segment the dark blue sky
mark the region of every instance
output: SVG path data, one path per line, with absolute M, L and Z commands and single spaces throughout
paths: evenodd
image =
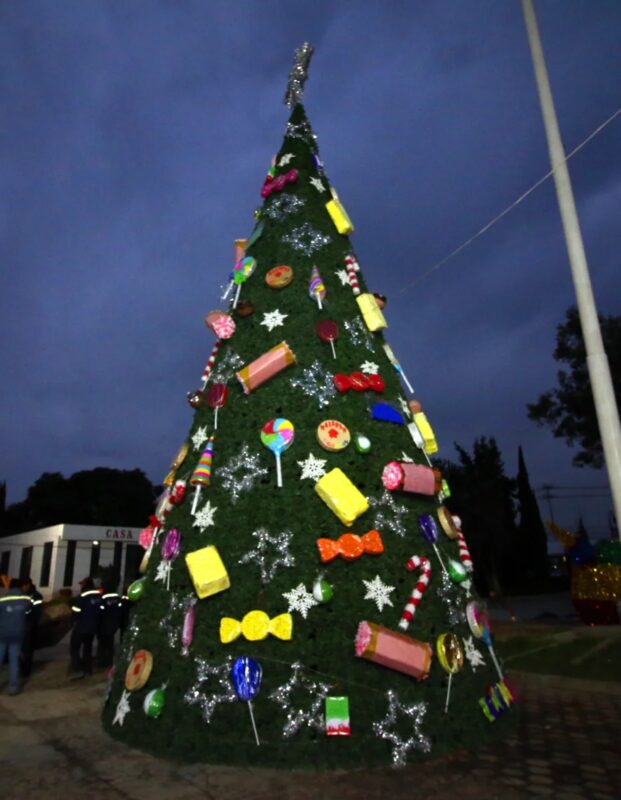
M 0 479 L 6 479 L 11 503 L 44 471 L 70 472 L 102 465 L 143 469 L 158 482 L 192 421 L 184 393 L 196 387 L 213 340 L 201 320 L 219 301 L 220 288 L 232 265 L 234 239 L 249 234 L 269 160 L 281 143 L 288 112 L 282 101 L 294 48 L 306 39 L 316 47 L 304 99 L 329 176 L 355 224 L 353 243 L 370 286 L 389 297 L 387 334 L 435 428 L 444 457 L 454 458 L 453 441 L 469 449 L 476 435 L 496 436 L 509 474 L 517 472 L 517 445 L 523 446 L 533 485 L 606 486 L 606 473 L 572 469 L 572 451 L 527 419 L 525 405 L 555 383 L 554 331 L 574 297 L 553 184 L 549 181 L 488 233 L 425 280 L 403 290 L 499 212 L 549 169 L 548 154 L 519 2 L 325 1 L 263 0 L 231 1 L 26 0 L 0 3 L 0 341 L 2 370 Z M 621 105 L 621 7 L 616 0 L 545 0 L 536 6 L 563 138 L 569 151 Z M 599 312 L 621 314 L 618 255 L 621 250 L 621 122 L 619 118 L 570 161 L 570 166 Z M 604 532 L 610 501 L 553 501 L 559 521 L 572 526 L 580 512 L 594 533 Z

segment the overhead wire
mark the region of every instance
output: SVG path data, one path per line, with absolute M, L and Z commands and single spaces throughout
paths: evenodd
M 431 267 L 408 283 L 398 291 L 402 294 L 421 282 L 465 249 L 489 230 L 554 174 L 556 168 L 552 168 L 514 201 L 479 230 L 451 252 Z M 575 155 L 589 142 L 621 114 L 621 108 L 619 108 L 595 129 L 564 158 L 565 163 Z

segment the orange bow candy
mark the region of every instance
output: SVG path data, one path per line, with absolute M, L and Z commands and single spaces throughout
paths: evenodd
M 363 553 L 376 554 L 381 554 L 384 550 L 383 542 L 380 533 L 376 530 L 372 530 L 362 536 L 350 533 L 343 534 L 338 540 L 333 540 L 325 538 L 320 538 L 316 540 L 322 562 L 328 562 L 339 556 L 347 560 L 353 560 L 359 558 Z

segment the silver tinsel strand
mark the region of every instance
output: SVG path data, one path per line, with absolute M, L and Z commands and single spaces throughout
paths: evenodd
M 211 665 L 203 658 L 195 658 L 195 664 L 197 669 L 195 682 L 186 692 L 183 699 L 189 705 L 200 705 L 204 722 L 209 723 L 216 707 L 221 703 L 228 703 L 237 701 L 237 697 L 230 677 L 232 658 L 228 655 L 221 665 Z M 202 688 L 206 682 L 209 689 L 216 688 L 215 683 L 221 690 L 207 694 Z
M 372 352 L 375 350 L 374 341 L 361 317 L 354 318 L 356 319 L 344 321 L 343 325 L 348 334 L 353 345 L 356 346 L 364 345 L 366 349 Z
M 466 614 L 463 605 L 463 596 L 461 587 L 452 582 L 449 575 L 442 569 L 440 572 L 440 585 L 437 590 L 437 594 L 446 607 L 448 621 L 451 626 L 455 626 L 466 622 Z
M 281 237 L 281 241 L 287 244 L 293 249 L 303 253 L 308 256 L 328 245 L 333 239 L 329 236 L 324 234 L 312 227 L 310 223 L 307 222 L 302 225 L 295 228 L 288 234 Z
M 302 726 L 323 731 L 325 730 L 325 718 L 322 711 L 326 697 L 332 687 L 328 684 L 310 678 L 305 675 L 303 665 L 299 662 L 294 662 L 291 666 L 292 674 L 288 681 L 270 693 L 269 699 L 279 704 L 286 713 L 286 720 L 283 730 L 283 736 L 288 739 L 298 732 Z M 307 710 L 292 707 L 291 692 L 300 688 L 313 698 Z
M 369 505 L 373 508 L 379 509 L 375 512 L 374 521 L 374 527 L 382 532 L 387 529 L 401 537 L 406 536 L 406 529 L 400 518 L 407 514 L 408 510 L 405 506 L 397 504 L 392 493 L 385 490 L 380 498 L 368 497 Z M 383 512 L 382 507 L 387 509 L 388 513 Z
M 319 361 L 315 360 L 310 366 L 305 368 L 300 375 L 290 379 L 291 385 L 295 388 L 302 389 L 305 395 L 314 397 L 317 401 L 320 408 L 327 407 L 332 399 L 336 394 L 336 388 L 333 381 L 333 375 L 325 369 Z
M 270 583 L 279 567 L 289 567 L 295 565 L 295 557 L 289 553 L 289 549 L 293 535 L 291 531 L 283 531 L 272 537 L 266 528 L 260 528 L 251 534 L 258 542 L 257 546 L 241 557 L 237 563 L 242 564 L 255 564 L 259 566 L 263 584 Z M 273 551 L 272 560 L 268 567 L 268 548 Z
M 389 690 L 385 693 L 388 700 L 388 709 L 385 717 L 381 720 L 372 724 L 372 728 L 375 735 L 392 743 L 392 756 L 393 766 L 402 768 L 406 763 L 409 750 L 419 750 L 426 753 L 431 750 L 431 740 L 421 732 L 420 728 L 428 706 L 426 702 L 419 702 L 406 706 L 400 702 L 398 696 L 394 690 Z M 413 728 L 412 735 L 404 740 L 394 729 L 398 714 L 402 714 L 412 720 Z
M 300 102 L 303 94 L 303 88 L 308 76 L 308 70 L 311 58 L 314 51 L 312 46 L 308 42 L 304 42 L 300 47 L 295 50 L 295 58 L 293 66 L 289 75 L 287 87 L 284 100 L 285 104 L 291 108 Z
M 221 358 L 217 360 L 213 370 L 210 375 L 210 382 L 215 383 L 228 383 L 234 376 L 235 372 L 244 367 L 244 362 L 237 353 L 229 349 Z
M 244 443 L 239 454 L 233 457 L 224 465 L 217 468 L 214 473 L 226 491 L 230 492 L 232 503 L 236 503 L 241 493 L 252 490 L 256 481 L 261 477 L 268 474 L 268 469 L 259 466 L 260 457 L 256 455 L 250 455 L 248 445 Z
M 180 647 L 184 613 L 193 594 L 182 593 L 171 591 L 170 595 L 168 613 L 160 620 L 159 627 L 165 633 L 168 644 L 172 649 L 177 649 Z
M 292 194 L 280 194 L 274 198 L 267 208 L 262 212 L 272 220 L 281 221 L 292 214 L 296 213 L 305 205 L 306 201 Z

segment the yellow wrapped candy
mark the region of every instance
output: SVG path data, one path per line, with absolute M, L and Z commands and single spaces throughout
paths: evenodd
M 387 323 L 383 314 L 378 305 L 375 297 L 369 293 L 364 293 L 356 296 L 356 301 L 363 316 L 364 321 L 369 331 L 373 332 L 387 327 Z
M 265 612 L 258 610 L 254 610 L 247 613 L 240 622 L 232 618 L 226 617 L 221 618 L 220 625 L 220 639 L 222 643 L 230 643 L 234 641 L 242 634 L 248 641 L 257 641 L 264 640 L 270 634 L 281 640 L 290 640 L 292 636 L 292 617 L 290 613 L 281 614 L 271 620 Z
M 438 451 L 438 447 L 433 430 L 424 413 L 421 411 L 414 414 L 413 418 L 424 441 L 424 449 L 425 453 L 430 454 L 434 453 Z
M 202 599 L 230 588 L 230 580 L 226 569 L 215 546 L 211 545 L 199 550 L 188 553 L 185 557 L 186 564 L 193 582 L 197 596 Z
M 326 209 L 330 215 L 335 226 L 340 234 L 348 235 L 354 231 L 354 227 L 347 213 L 341 203 L 335 190 L 332 188 L 332 199 L 326 203 Z
M 369 508 L 367 499 L 355 486 L 345 474 L 338 468 L 334 468 L 323 476 L 315 485 L 315 490 L 322 499 L 345 526 L 350 527 L 357 518 Z

